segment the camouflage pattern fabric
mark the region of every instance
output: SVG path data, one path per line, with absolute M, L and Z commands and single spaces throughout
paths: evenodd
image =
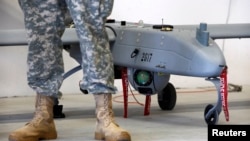
M 106 93 L 115 93 L 117 89 L 114 85 L 114 79 L 113 60 L 109 45 L 107 34 L 105 30 L 105 22 L 107 17 L 111 14 L 113 5 L 113 0 L 38 0 L 19 0 L 20 6 L 23 11 L 24 15 L 25 26 L 27 33 L 29 48 L 27 61 L 28 65 L 28 70 L 27 75 L 28 85 L 37 92 L 37 93 L 56 97 L 63 82 L 64 65 L 62 55 L 63 43 L 62 45 L 61 37 L 65 29 L 65 17 L 67 12 L 69 12 L 74 22 L 79 39 L 82 58 L 83 77 L 80 85 L 82 89 L 88 90 L 88 92 L 93 94 Z

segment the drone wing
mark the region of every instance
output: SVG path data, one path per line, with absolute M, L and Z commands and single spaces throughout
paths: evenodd
M 222 39 L 239 38 L 250 38 L 250 24 L 244 23 L 246 24 L 242 24 L 243 23 L 239 24 L 208 24 L 207 26 L 207 30 L 209 33 L 211 38 L 214 39 Z M 175 28 L 173 29 L 182 30 L 191 30 L 195 31 L 198 27 L 199 29 L 199 25 L 177 25 L 173 27 Z
M 11 30 L 0 30 L 0 46 L 12 46 L 27 45 L 26 31 L 23 29 L 13 29 Z M 72 44 L 79 43 L 79 40 L 77 36 L 76 32 L 74 28 L 66 28 L 66 29 L 62 37 L 62 40 L 64 44 L 68 44 L 68 45 Z M 113 30 L 112 32 L 111 28 L 106 28 L 106 30 L 108 33 L 109 41 L 113 41 L 115 40 L 115 36 Z

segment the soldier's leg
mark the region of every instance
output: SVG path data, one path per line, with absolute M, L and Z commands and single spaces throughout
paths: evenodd
M 80 40 L 80 45 L 82 56 L 83 76 L 84 74 L 83 80 L 81 84 L 81 89 L 87 89 L 89 93 L 94 94 L 96 105 L 96 111 L 97 121 L 95 133 L 95 139 L 101 140 L 103 139 L 107 141 L 130 141 L 131 139 L 130 134 L 125 130 L 120 127 L 115 123 L 113 115 L 112 104 L 112 96 L 116 91 L 114 84 L 114 70 L 112 54 L 111 53 L 107 34 L 105 28 L 105 23 L 107 16 L 109 16 L 112 10 L 113 4 L 113 0 L 73 0 L 66 0 L 67 3 L 76 28 L 77 33 Z
M 65 4 L 63 1 L 53 0 L 19 0 L 20 7 L 23 11 L 26 31 L 27 31 L 29 48 L 27 61 L 28 65 L 28 69 L 27 76 L 29 86 L 37 93 L 35 107 L 35 111 L 33 119 L 24 126 L 12 132 L 9 136 L 9 141 L 37 141 L 40 139 L 53 139 L 57 138 L 57 134 L 53 118 L 54 97 L 56 97 L 63 80 L 62 76 L 64 71 L 63 67 L 62 52 L 62 43 L 60 38 L 64 31 L 64 10 L 66 10 Z

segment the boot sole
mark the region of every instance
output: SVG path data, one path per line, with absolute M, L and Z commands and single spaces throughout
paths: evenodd
M 32 137 L 19 140 L 21 139 L 18 139 L 18 137 L 15 137 L 9 136 L 9 139 L 7 140 L 12 141 L 32 141 L 37 140 L 35 141 L 44 140 L 49 140 L 56 139 L 57 138 L 57 134 L 50 134 L 44 137 Z
M 95 132 L 95 140 L 99 140 L 112 141 L 131 141 L 131 139 L 129 135 L 128 134 L 124 134 L 123 137 L 125 138 L 121 139 L 123 138 L 119 139 L 115 139 L 112 137 L 105 137 L 105 135 L 101 133 Z

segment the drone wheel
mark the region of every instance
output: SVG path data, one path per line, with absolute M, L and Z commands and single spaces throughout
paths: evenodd
M 208 125 L 215 125 L 217 123 L 218 119 L 219 116 L 217 111 L 216 110 L 212 111 L 212 114 L 208 117 L 206 117 L 207 113 L 213 108 L 213 105 L 209 104 L 210 105 L 207 105 L 204 111 L 204 116 L 205 120 Z
M 170 83 L 168 83 L 166 87 L 161 91 L 158 94 L 158 101 L 159 107 L 163 110 L 172 110 L 175 106 L 177 97 L 176 95 L 176 91 L 174 86 Z

